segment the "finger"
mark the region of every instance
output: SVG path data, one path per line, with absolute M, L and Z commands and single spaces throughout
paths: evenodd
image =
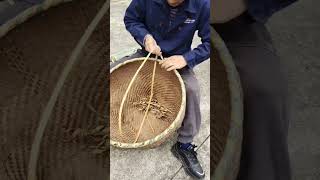
M 151 45 L 150 48 L 151 51 L 149 52 L 154 53 L 156 50 L 155 46 Z
M 149 52 L 154 52 L 156 48 L 157 47 L 153 44 L 155 43 L 150 43 L 152 42 L 146 44 L 146 50 L 147 48 Z
M 173 63 L 171 61 L 167 61 L 167 63 L 165 63 L 164 68 L 167 69 L 175 64 L 171 64 Z
M 145 50 L 149 52 L 149 48 L 147 44 L 145 44 Z
M 164 67 L 168 66 L 169 59 L 165 59 L 165 61 L 164 59 L 161 65 L 161 68 L 166 68 Z
M 158 46 L 156 46 L 155 54 L 159 56 L 161 55 L 161 48 Z
M 162 67 L 163 63 L 165 63 L 167 59 L 166 57 L 165 59 L 161 60 L 160 63 L 161 67 L 164 68 Z
M 148 52 L 152 52 L 152 49 L 148 46 L 146 46 L 145 50 Z
M 153 54 L 158 55 L 157 53 L 157 49 L 154 47 L 150 48 L 152 50 L 148 51 Z
M 167 61 L 165 61 L 161 64 L 161 68 L 165 68 L 167 65 Z
M 156 53 L 157 56 L 161 56 L 161 51 L 158 50 Z
M 150 49 L 150 48 L 152 44 L 152 43 L 148 41 L 146 42 L 145 43 L 145 47 Z
M 177 69 L 177 67 L 176 66 L 172 66 L 170 67 L 167 69 L 165 70 L 170 71 Z
M 166 62 L 165 59 L 161 64 L 161 68 L 164 68 L 164 66 Z

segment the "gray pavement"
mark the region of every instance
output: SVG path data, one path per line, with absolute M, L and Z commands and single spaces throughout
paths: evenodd
M 174 138 L 158 148 L 149 150 L 126 150 L 111 148 L 111 180 L 133 180 L 137 179 L 142 180 L 163 180 L 172 179 L 176 180 L 181 179 L 188 180 L 189 178 L 181 167 L 181 163 L 176 160 L 171 153 L 170 149 L 174 142 Z M 210 124 L 209 118 L 210 106 L 209 98 L 210 92 L 210 77 L 209 79 L 210 71 L 210 62 L 206 61 L 195 68 L 195 72 L 199 80 L 201 91 L 201 97 L 202 125 L 199 133 L 195 140 L 196 145 L 201 145 L 198 149 L 199 159 L 202 164 L 203 165 L 207 175 L 206 179 L 209 179 L 210 159 L 210 146 L 209 142 Z M 129 4 L 130 0 L 111 0 L 110 19 L 111 54 L 118 58 L 122 55 L 132 53 L 134 49 L 139 48 L 139 46 L 125 29 L 123 22 L 124 11 Z M 198 38 L 195 37 L 194 46 L 200 42 Z
M 293 180 L 320 180 L 320 13 L 319 9 L 320 5 L 320 1 L 316 0 L 304 0 L 275 15 L 268 24 L 268 26 L 274 40 L 275 45 L 281 58 L 285 71 L 288 75 L 290 103 L 291 108 L 290 115 L 291 119 L 289 133 L 289 149 L 291 157 L 291 161 L 293 174 Z

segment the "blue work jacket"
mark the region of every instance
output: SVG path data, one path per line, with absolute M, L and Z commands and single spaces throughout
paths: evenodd
M 268 19 L 270 17 L 276 12 L 284 8 L 297 1 L 298 0 L 248 0 L 248 11 L 251 16 L 258 21 L 262 22 L 266 22 Z
M 132 1 L 126 11 L 124 21 L 126 28 L 140 45 L 144 49 L 144 37 L 148 34 L 152 35 L 159 45 L 164 56 L 181 55 L 184 57 L 187 62 L 188 66 L 192 68 L 210 57 L 210 25 L 209 21 L 210 17 L 210 0 L 185 0 L 178 8 L 175 19 L 171 20 L 170 15 L 170 9 L 171 9 L 166 0 L 132 0 Z M 191 46 L 194 34 L 198 29 L 198 35 L 201 39 L 202 43 L 196 48 L 192 50 Z

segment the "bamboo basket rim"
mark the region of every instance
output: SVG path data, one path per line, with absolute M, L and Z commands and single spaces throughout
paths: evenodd
M 186 101 L 186 91 L 184 82 L 181 76 L 177 70 L 172 71 L 174 72 L 178 79 L 180 83 L 182 97 L 181 99 L 181 103 L 179 111 L 175 119 L 168 128 L 161 133 L 159 134 L 155 137 L 142 142 L 134 143 L 124 143 L 116 141 L 110 139 L 110 144 L 115 147 L 129 149 L 146 147 L 162 140 L 169 134 L 173 133 L 175 131 L 180 127 L 182 122 L 185 115 Z M 145 57 L 140 57 L 142 58 L 137 58 L 131 59 L 117 65 L 111 69 L 110 70 L 110 74 L 117 69 L 126 64 L 138 61 L 143 61 Z M 148 60 L 155 61 L 160 61 L 159 59 L 153 58 L 148 58 Z
M 17 15 L 6 22 L 4 24 L 0 25 L 0 38 L 3 37 L 10 31 L 21 24 L 25 22 L 29 19 L 40 13 L 45 11 L 49 9 L 50 8 L 57 6 L 61 4 L 66 3 L 73 1 L 77 1 L 75 0 L 44 0 L 44 1 L 38 4 L 33 5 L 24 10 L 17 14 Z
M 243 97 L 242 88 L 239 75 L 235 65 L 232 57 L 227 47 L 222 39 L 212 26 L 211 28 L 211 43 L 214 49 L 218 50 L 221 60 L 225 67 L 227 74 L 228 81 L 229 85 L 230 96 L 231 110 L 230 130 L 228 134 L 226 145 L 222 156 L 213 174 L 213 179 L 218 179 L 231 180 L 236 179 L 239 169 L 240 163 L 241 150 L 243 135 L 242 136 L 243 130 L 242 131 L 243 123 Z M 238 141 L 233 141 L 236 137 Z M 230 172 L 231 169 L 234 172 Z

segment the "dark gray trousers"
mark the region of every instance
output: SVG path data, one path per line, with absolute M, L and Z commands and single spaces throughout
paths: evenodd
M 200 90 L 198 82 L 192 69 L 185 67 L 185 68 L 178 70 L 185 84 L 186 90 L 186 110 L 184 119 L 181 127 L 178 131 L 178 141 L 182 143 L 190 143 L 194 140 L 193 139 L 198 132 L 200 127 L 201 122 L 200 103 Z M 110 67 L 111 68 L 115 67 L 118 64 L 126 61 L 127 60 L 140 57 L 146 57 L 147 55 L 144 51 L 140 50 L 136 50 L 138 51 L 132 55 L 124 57 L 111 64 Z
M 225 42 L 233 58 L 241 79 L 244 96 L 244 132 L 240 171 L 239 173 L 238 180 L 290 180 L 291 178 L 287 139 L 288 130 L 287 103 L 286 98 L 287 92 L 286 81 L 282 72 L 280 61 L 273 48 L 270 36 L 263 24 L 255 22 L 245 15 L 243 15 L 227 23 L 221 24 L 214 24 L 213 26 Z

